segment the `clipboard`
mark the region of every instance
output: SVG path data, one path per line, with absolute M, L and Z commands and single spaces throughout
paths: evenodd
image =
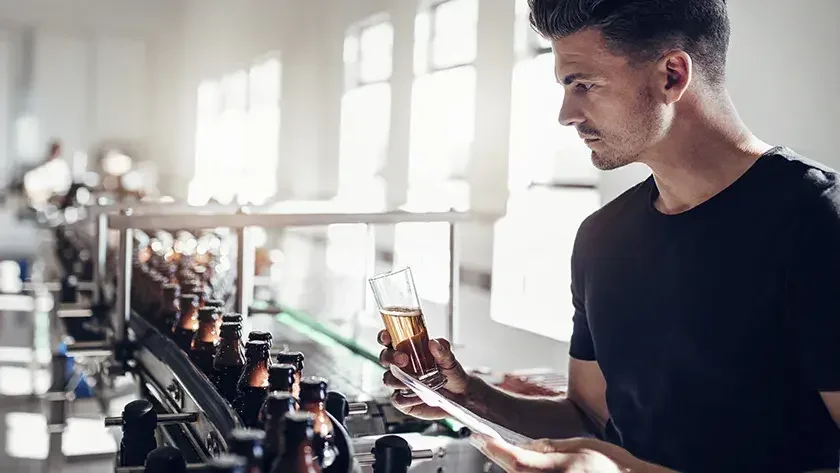
M 472 431 L 483 434 L 500 441 L 515 445 L 521 445 L 532 441 L 532 439 L 484 419 L 476 414 L 444 397 L 437 392 L 432 390 L 395 365 L 391 365 L 390 370 L 393 375 L 415 393 L 427 405 L 440 408 Z

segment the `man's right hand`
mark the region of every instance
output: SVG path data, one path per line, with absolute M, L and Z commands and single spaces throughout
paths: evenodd
M 440 371 L 446 377 L 446 384 L 438 391 L 446 397 L 462 404 L 466 395 L 470 378 L 452 353 L 450 343 L 444 339 L 436 339 L 429 342 L 429 347 Z M 426 405 L 419 397 L 406 397 L 399 391 L 409 389 L 393 375 L 390 371 L 386 371 L 383 377 L 384 385 L 395 389 L 390 399 L 396 408 L 407 415 L 427 420 L 433 420 L 445 418 L 449 416 L 446 412 L 439 408 Z M 409 363 L 408 356 L 391 348 L 391 339 L 387 331 L 383 330 L 378 334 L 378 342 L 386 347 L 380 354 L 379 359 L 381 364 L 387 368 L 393 364 L 404 369 Z

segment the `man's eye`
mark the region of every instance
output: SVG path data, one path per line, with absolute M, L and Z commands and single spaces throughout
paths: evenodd
M 578 92 L 583 92 L 583 93 L 591 91 L 594 86 L 594 84 L 589 84 L 577 83 L 575 86 L 575 90 Z

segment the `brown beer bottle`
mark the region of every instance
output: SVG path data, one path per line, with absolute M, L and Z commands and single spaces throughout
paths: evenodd
M 316 454 L 321 457 L 323 467 L 328 467 L 333 463 L 336 453 L 333 444 L 333 435 L 334 429 L 332 423 L 327 414 L 325 406 L 327 395 L 328 382 L 324 378 L 316 377 L 305 377 L 300 382 L 300 410 L 312 413 L 315 417 L 313 426 L 315 434 L 314 446 L 316 450 Z
M 298 386 L 303 375 L 304 361 L 304 355 L 300 352 L 289 352 L 285 351 L 280 353 L 275 357 L 278 364 L 289 364 L 295 367 L 297 371 L 295 378 L 295 382 Z
M 233 313 L 231 314 L 227 314 L 222 317 L 223 323 L 233 322 L 238 323 L 241 325 L 243 321 L 243 318 L 241 314 Z
M 213 371 L 214 359 L 218 342 L 220 337 L 216 322 L 219 317 L 215 308 L 209 307 L 203 307 L 198 310 L 199 327 L 195 334 L 191 344 L 190 358 L 197 367 L 207 376 L 211 378 Z
M 298 399 L 300 392 L 300 387 L 297 376 L 298 372 L 294 365 L 287 364 L 277 364 L 269 367 L 269 392 L 283 392 L 288 393 Z
M 268 363 L 269 355 L 268 344 L 263 341 L 249 341 L 246 345 L 246 364 L 238 383 L 237 397 L 233 405 L 246 427 L 260 427 L 259 412 L 268 393 Z
M 264 471 L 269 472 L 276 459 L 282 457 L 285 450 L 285 418 L 286 414 L 298 411 L 298 405 L 297 400 L 288 393 L 284 392 L 273 392 L 269 394 L 263 407 L 261 413 L 265 430 L 265 440 L 263 445 L 264 451 Z
M 222 324 L 220 332 L 220 340 L 216 350 L 215 358 L 213 364 L 213 374 L 212 381 L 219 392 L 229 403 L 233 404 L 237 396 L 238 381 L 241 376 L 246 360 L 243 346 L 241 342 L 241 325 L 236 323 L 226 323 Z
M 323 473 L 315 458 L 313 444 L 314 436 L 313 425 L 315 421 L 313 414 L 305 412 L 286 413 L 285 426 L 286 447 L 284 453 L 271 469 L 271 473 Z
M 207 297 L 206 289 L 200 281 L 196 280 L 192 280 L 182 285 L 183 292 L 196 294 L 198 297 L 198 307 L 204 307 Z
M 208 307 L 212 307 L 216 309 L 219 316 L 217 319 L 217 328 L 220 329 L 223 322 L 223 317 L 224 307 L 225 303 L 223 301 L 216 299 L 211 299 L 206 301 L 205 306 Z
M 255 340 L 264 341 L 268 343 L 269 349 L 271 348 L 272 344 L 273 337 L 272 337 L 271 333 L 263 331 L 251 331 L 248 336 L 249 341 Z
M 246 473 L 262 473 L 262 469 L 264 462 L 264 443 L 265 435 L 264 431 L 252 429 L 234 429 L 230 434 L 228 440 L 228 451 L 232 454 L 246 459 L 247 463 Z
M 176 284 L 165 284 L 162 291 L 163 304 L 157 318 L 158 326 L 170 330 L 178 317 L 179 309 L 180 286 Z
M 198 328 L 198 319 L 197 315 L 198 301 L 198 295 L 188 293 L 180 295 L 180 309 L 177 317 L 172 329 L 172 337 L 176 344 L 185 352 L 189 352 L 193 336 Z

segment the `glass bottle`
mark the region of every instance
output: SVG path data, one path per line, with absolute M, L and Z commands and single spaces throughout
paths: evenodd
M 165 284 L 162 291 L 163 304 L 157 318 L 158 327 L 163 327 L 169 330 L 173 326 L 178 316 L 179 308 L 180 286 L 176 284 Z
M 240 324 L 241 325 L 243 321 L 243 318 L 241 314 L 233 313 L 229 314 L 227 314 L 222 317 L 223 321 L 223 323 L 231 322 L 235 322 Z
M 220 338 L 219 331 L 216 322 L 219 317 L 215 308 L 209 307 L 201 307 L 198 311 L 199 326 L 195 334 L 191 344 L 190 358 L 197 367 L 207 376 L 211 377 L 213 373 L 214 358 L 216 353 L 216 349 Z
M 268 393 L 268 363 L 269 355 L 268 344 L 263 341 L 249 341 L 246 345 L 246 364 L 238 383 L 237 397 L 233 405 L 246 427 L 261 427 L 259 421 L 259 412 Z
M 326 412 L 326 403 L 328 383 L 326 379 L 318 377 L 305 377 L 300 382 L 300 409 L 314 414 L 315 418 L 314 423 L 315 441 L 314 445 L 322 460 L 322 466 L 327 467 L 332 464 L 336 453 L 333 442 L 334 427 Z
M 177 317 L 172 329 L 172 338 L 179 347 L 186 352 L 189 352 L 193 336 L 198 328 L 198 318 L 197 314 L 198 302 L 198 295 L 189 294 L 182 294 L 179 299 L 180 303 L 180 309 Z
M 291 364 L 297 369 L 296 378 L 296 384 L 299 385 L 302 375 L 303 377 L 304 360 L 304 355 L 300 352 L 294 352 L 282 351 L 275 357 L 278 364 Z
M 170 473 L 186 473 L 186 462 L 181 452 L 177 448 L 169 446 L 164 446 L 156 449 L 147 456 L 145 463 L 145 471 L 151 473 L 163 472 Z
M 284 454 L 275 462 L 270 473 L 321 473 L 322 471 L 315 458 L 313 445 L 314 435 L 313 426 L 315 419 L 311 413 L 303 412 L 285 414 L 285 428 L 286 446 Z
M 249 341 L 254 340 L 264 341 L 268 343 L 270 349 L 272 345 L 273 338 L 271 333 L 263 331 L 251 331 L 248 337 Z
M 260 414 L 264 424 L 265 432 L 264 450 L 263 454 L 264 458 L 264 471 L 268 472 L 276 460 L 282 456 L 285 450 L 285 416 L 289 413 L 297 412 L 298 408 L 298 404 L 296 399 L 286 392 L 271 392 L 268 396 Z
M 227 322 L 222 324 L 220 332 L 220 339 L 213 364 L 213 382 L 218 391 L 232 405 L 236 399 L 238 385 L 246 360 L 243 346 L 241 342 L 241 325 Z
M 219 329 L 224 321 L 223 320 L 224 307 L 225 305 L 224 301 L 216 299 L 211 299 L 206 301 L 205 306 L 208 307 L 212 307 L 216 309 L 219 316 L 217 320 L 217 325 Z
M 269 367 L 269 392 L 285 392 L 290 394 L 297 399 L 300 394 L 300 387 L 297 376 L 298 372 L 294 365 L 287 364 L 277 364 Z
M 155 433 L 158 421 L 157 414 L 149 400 L 136 400 L 127 404 L 122 413 L 123 424 L 118 461 L 118 466 L 124 467 L 137 466 L 143 466 L 148 455 L 157 448 Z
M 263 431 L 254 429 L 234 429 L 231 433 L 228 439 L 228 449 L 231 454 L 244 458 L 247 462 L 246 473 L 262 473 L 262 469 L 264 462 L 264 444 L 265 434 Z

